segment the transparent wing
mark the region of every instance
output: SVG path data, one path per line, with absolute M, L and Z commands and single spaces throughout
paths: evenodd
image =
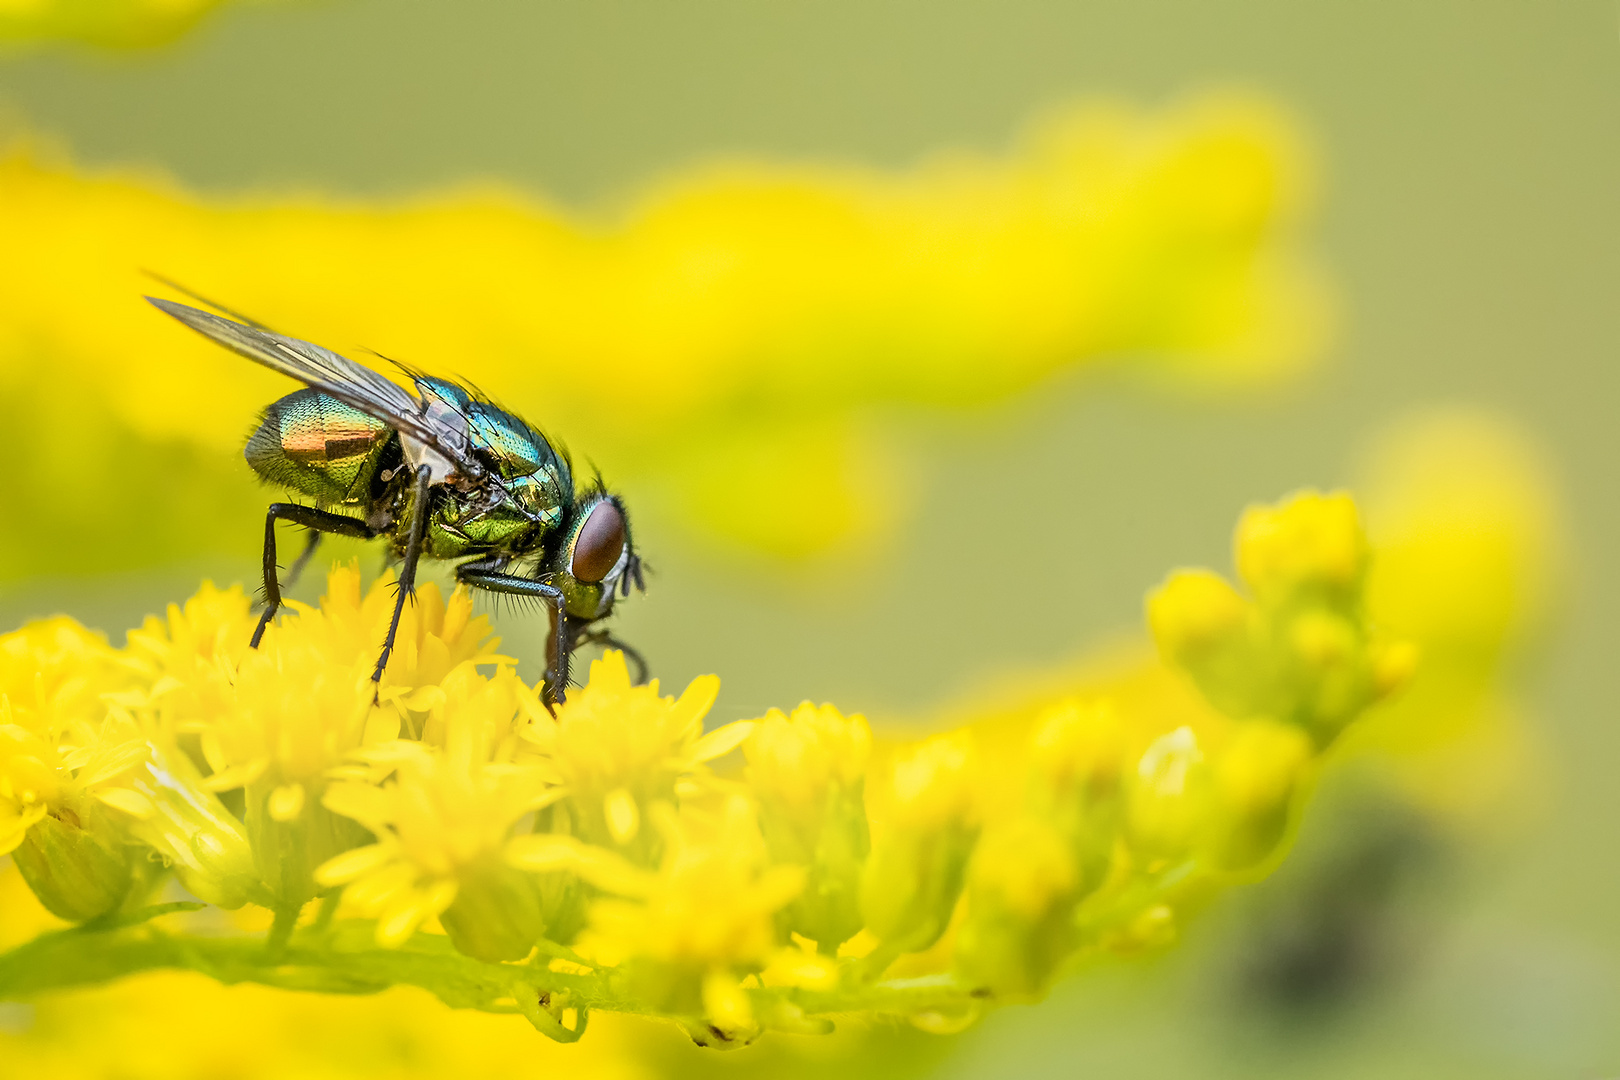
M 483 470 L 468 454 L 464 427 L 458 430 L 439 410 L 426 409 L 416 397 L 377 372 L 318 345 L 238 323 L 189 306 L 158 298 L 146 297 L 153 305 L 211 340 L 247 358 L 289 376 L 386 423 L 394 429 L 440 452 L 459 468 L 474 475 Z

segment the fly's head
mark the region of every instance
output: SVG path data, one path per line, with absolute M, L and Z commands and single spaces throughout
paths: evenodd
M 617 596 L 628 596 L 632 588 L 645 592 L 641 562 L 633 547 L 628 516 L 620 497 L 597 489 L 581 498 L 563 524 L 563 532 L 551 580 L 563 592 L 569 616 L 588 622 L 608 615 Z

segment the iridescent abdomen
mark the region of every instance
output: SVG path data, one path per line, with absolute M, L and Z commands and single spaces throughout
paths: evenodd
M 269 405 L 258 429 L 250 436 L 244 454 L 250 466 L 264 478 L 314 497 L 322 503 L 353 503 L 367 501 L 388 450 L 397 443 L 397 434 L 382 422 L 313 388 L 303 388 Z

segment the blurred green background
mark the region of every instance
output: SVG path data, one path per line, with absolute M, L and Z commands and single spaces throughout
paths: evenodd
M 1283 872 L 1210 911 L 1181 948 L 1154 962 L 1095 969 L 1035 1008 L 1002 1010 L 962 1037 L 896 1036 L 866 1061 L 877 1073 L 946 1076 L 1601 1076 L 1620 1072 L 1620 810 L 1615 546 L 1619 521 L 1615 290 L 1620 272 L 1620 16 L 1613 3 L 1466 0 L 1319 2 L 789 1 L 340 0 L 228 6 L 167 48 L 118 54 L 50 46 L 0 55 L 0 105 L 30 129 L 60 138 L 81 164 L 150 163 L 205 193 L 305 190 L 373 197 L 492 177 L 583 206 L 603 204 L 669 169 L 727 153 L 900 166 L 944 145 L 999 150 L 1029 115 L 1068 98 L 1103 95 L 1155 106 L 1210 87 L 1250 88 L 1282 101 L 1315 139 L 1321 170 L 1318 246 L 1340 289 L 1343 325 L 1329 365 L 1266 400 L 1178 399 L 1094 377 L 975 419 L 894 418 L 918 452 L 919 506 L 893 561 L 862 572 L 858 588 L 734 567 L 646 516 L 637 537 L 658 571 L 647 599 L 626 606 L 620 625 L 673 684 L 712 669 L 724 678 L 719 720 L 810 697 L 898 723 L 1014 667 L 1054 663 L 1139 622 L 1142 591 L 1174 564 L 1226 565 L 1231 521 L 1247 501 L 1348 481 L 1367 438 L 1413 409 L 1461 403 L 1506 413 L 1541 443 L 1565 485 L 1575 549 L 1570 588 L 1519 682 L 1551 764 L 1545 803 L 1499 809 L 1504 828 L 1464 840 L 1438 834 L 1349 770 L 1327 786 Z M 62 609 L 115 633 L 211 576 L 224 582 L 251 578 L 259 520 L 248 516 L 241 554 L 109 581 L 80 566 L 0 592 L 0 626 Z M 1049 568 L 990 635 L 965 606 L 980 581 L 1007 565 Z M 722 1058 L 671 1048 L 669 1061 L 718 1074 L 787 1068 L 787 1048 Z M 538 655 L 542 630 L 516 618 L 500 627 L 519 655 Z M 851 1068 L 811 1046 L 806 1071 Z M 518 403 L 543 424 L 545 404 Z

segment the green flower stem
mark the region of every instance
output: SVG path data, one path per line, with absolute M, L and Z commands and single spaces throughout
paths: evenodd
M 544 963 L 486 963 L 458 954 L 442 935 L 418 934 L 398 950 L 375 946 L 372 923 L 346 920 L 326 928 L 295 929 L 278 942 L 262 937 L 222 937 L 173 932 L 151 921 L 157 917 L 199 905 L 162 905 L 116 920 L 48 933 L 0 955 L 0 1001 L 102 983 L 143 971 L 193 970 L 227 985 L 246 982 L 318 993 L 369 994 L 403 983 L 426 989 L 449 1006 L 501 1013 L 521 1013 L 546 1036 L 570 1043 L 582 1035 L 589 1012 L 596 1009 L 643 1015 L 660 1015 L 618 989 L 612 971 L 581 974 L 554 972 Z M 973 1004 L 977 996 L 949 975 L 885 981 L 825 992 L 783 988 L 752 990 L 764 1014 L 772 1001 L 789 1001 L 807 1016 L 863 1011 L 908 1016 L 924 1010 Z M 577 1011 L 570 1027 L 562 1021 L 568 1009 Z M 555 946 L 540 955 L 569 952 Z
M 325 931 L 294 931 L 279 949 L 268 948 L 264 937 L 215 937 L 172 932 L 148 922 L 139 925 L 87 926 L 45 934 L 0 956 L 0 1001 L 100 983 L 138 972 L 169 969 L 197 971 L 226 984 L 252 982 L 275 987 L 329 993 L 376 993 L 398 983 L 427 988 L 448 1005 L 494 1012 L 527 1012 L 520 1002 L 546 997 L 575 1007 L 638 1011 L 636 1004 L 615 993 L 603 975 L 562 974 L 541 966 L 483 963 L 459 955 L 442 936 L 419 934 L 400 949 L 380 949 L 372 943 L 373 927 L 368 923 L 341 924 Z

